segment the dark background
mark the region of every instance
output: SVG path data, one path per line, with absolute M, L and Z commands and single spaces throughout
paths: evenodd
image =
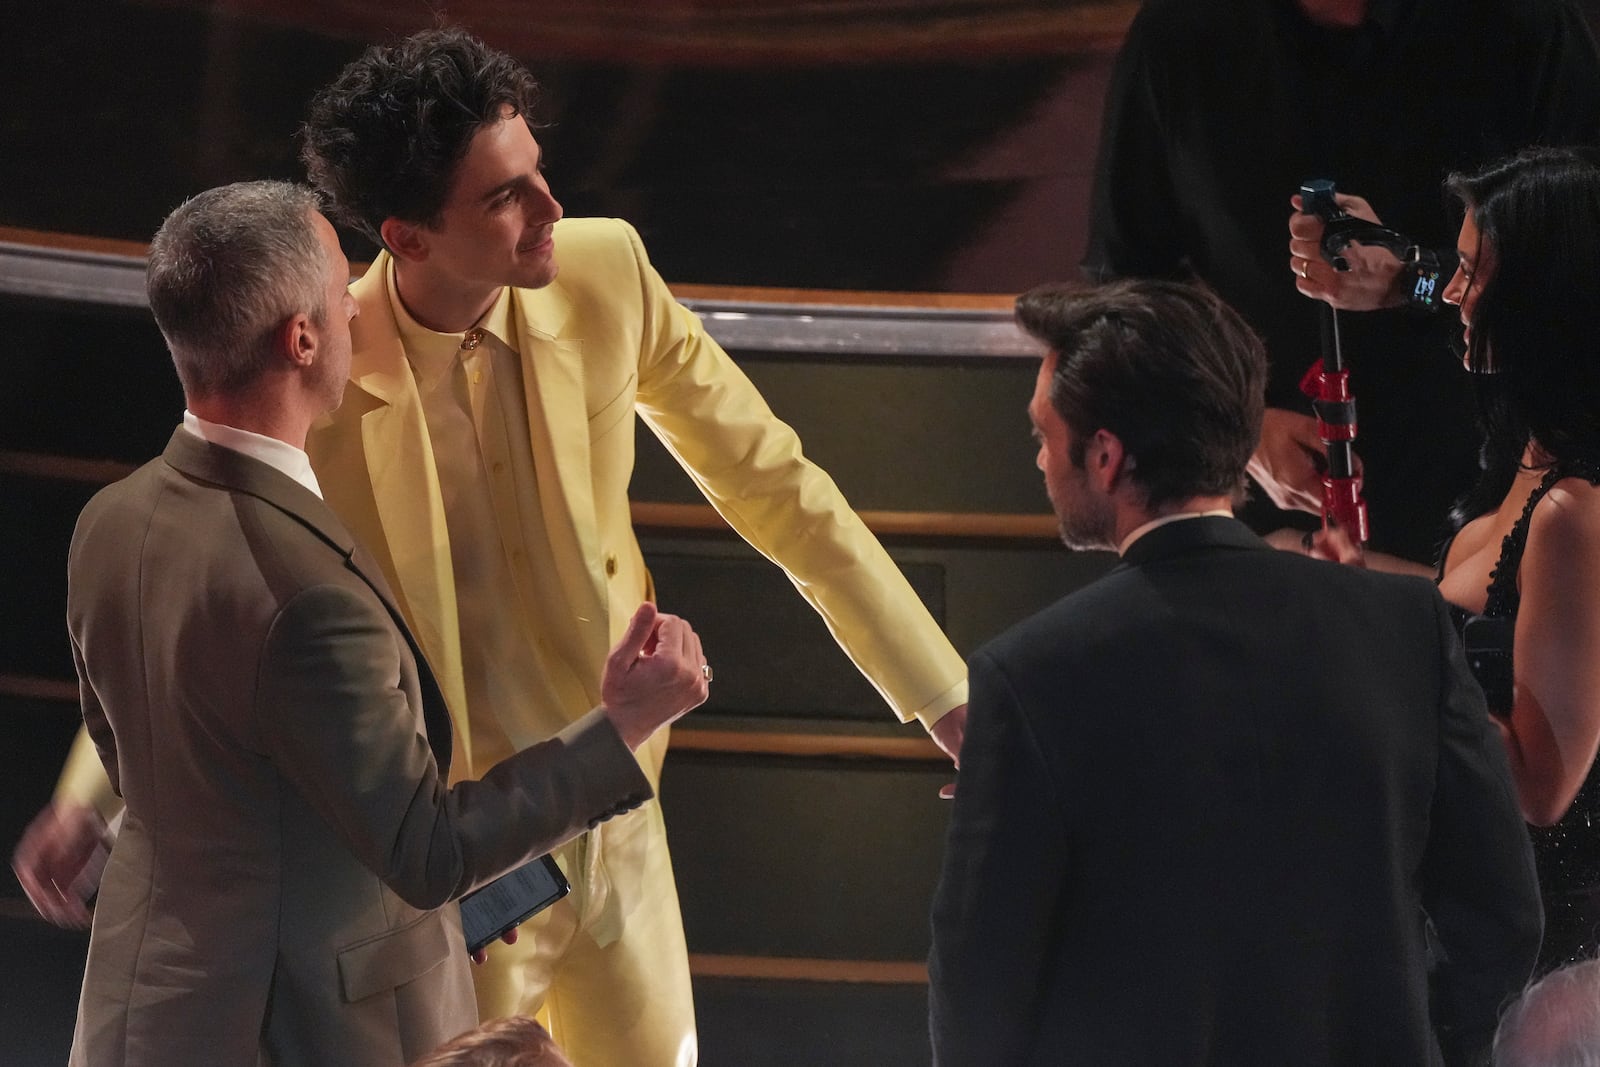
M 1102 41 L 1085 50 L 1054 54 L 950 55 L 931 58 L 767 61 L 741 68 L 735 50 L 714 66 L 654 57 L 591 59 L 520 53 L 545 87 L 542 134 L 551 185 L 569 214 L 624 216 L 637 226 L 669 281 L 794 287 L 1009 292 L 1074 271 L 1108 50 Z M 248 177 L 303 178 L 293 137 L 311 95 L 364 47 L 365 40 L 229 14 L 237 5 L 156 5 L 80 0 L 40 4 L 10 0 L 0 8 L 9 36 L 0 106 L 0 225 L 145 240 L 180 199 L 210 186 Z M 363 260 L 371 248 L 352 238 L 347 251 Z M 417 3 L 390 6 L 416 19 Z

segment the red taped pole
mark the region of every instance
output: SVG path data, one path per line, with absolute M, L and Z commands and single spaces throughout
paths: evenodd
M 1328 466 L 1323 475 L 1323 522 L 1325 528 L 1340 527 L 1359 545 L 1370 539 L 1366 505 L 1361 496 L 1361 479 L 1355 468 L 1353 444 L 1357 434 L 1356 404 L 1349 391 L 1349 375 L 1347 369 L 1328 370 L 1322 360 L 1317 360 L 1308 370 L 1301 382 L 1301 390 L 1311 398 L 1317 421 L 1318 435 L 1327 448 Z

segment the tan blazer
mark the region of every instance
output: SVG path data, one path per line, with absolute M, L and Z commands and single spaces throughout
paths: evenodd
M 649 263 L 633 228 L 615 219 L 568 219 L 554 230 L 560 276 L 543 290 L 512 290 L 546 544 L 561 586 L 539 600 L 537 655 L 568 719 L 596 705 L 604 655 L 652 587 L 632 528 L 627 491 L 634 464 L 635 414 L 643 417 L 721 514 L 746 540 L 785 569 L 848 654 L 905 722 L 918 715 L 931 722 L 965 699 L 965 666 L 897 568 L 825 473 L 805 459 L 795 433 L 775 417 L 747 377 L 672 296 Z M 351 288 L 359 305 L 350 388 L 330 424 L 314 431 L 307 448 L 329 502 L 379 561 L 444 689 L 464 755 L 457 773 L 471 773 L 470 733 L 462 679 L 457 603 L 444 509 L 419 395 L 391 309 L 387 253 Z
M 648 797 L 650 788 L 615 730 L 598 714 L 581 719 L 554 741 L 519 753 L 475 781 L 445 788 L 451 745 L 445 704 L 390 601 L 383 578 L 325 504 L 270 466 L 179 431 L 162 457 L 96 495 L 80 518 L 71 549 L 68 612 L 87 728 L 127 812 L 97 903 L 72 1058 L 73 1065 L 402 1065 L 477 1022 L 455 897 Z

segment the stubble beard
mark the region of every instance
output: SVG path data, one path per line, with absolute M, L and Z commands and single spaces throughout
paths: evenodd
M 1059 535 L 1064 545 L 1073 551 L 1083 551 L 1115 548 L 1115 516 L 1108 502 L 1096 501 L 1064 508 L 1060 506 L 1056 507 Z

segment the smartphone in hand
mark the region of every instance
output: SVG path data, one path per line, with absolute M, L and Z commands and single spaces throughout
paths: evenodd
M 563 897 L 570 891 L 569 883 L 553 859 L 547 854 L 516 868 L 461 898 L 459 903 L 463 929 L 469 955 L 474 955 L 512 929 Z

